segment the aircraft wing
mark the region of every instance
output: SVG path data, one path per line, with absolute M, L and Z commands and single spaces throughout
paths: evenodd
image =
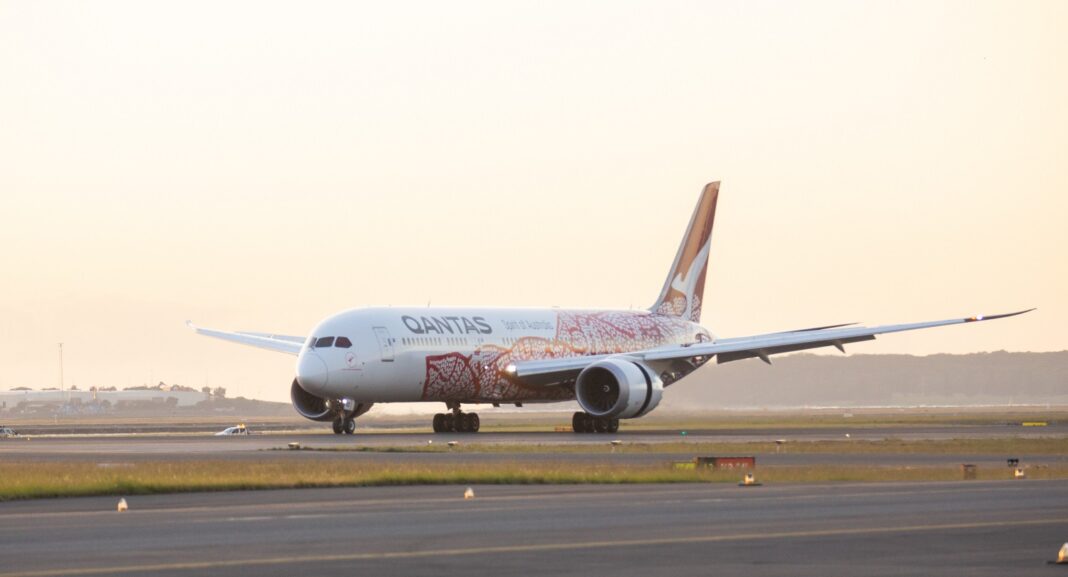
M 844 344 L 874 340 L 876 335 L 998 319 L 1019 315 L 1034 309 L 1011 313 L 916 323 L 868 327 L 844 325 L 718 340 L 712 342 L 670 346 L 626 353 L 517 362 L 506 368 L 509 372 L 524 383 L 546 385 L 562 383 L 575 378 L 582 369 L 598 361 L 609 357 L 618 356 L 650 362 L 715 356 L 719 364 L 749 358 L 759 358 L 769 364 L 771 355 L 823 347 L 833 346 L 844 352 Z
M 187 325 L 198 334 L 256 347 L 294 355 L 298 355 L 305 341 L 305 337 L 249 332 L 231 332 L 205 328 L 196 326 L 187 320 Z

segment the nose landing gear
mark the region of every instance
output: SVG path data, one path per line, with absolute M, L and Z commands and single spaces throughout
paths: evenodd
M 454 432 L 469 433 L 475 433 L 479 431 L 480 427 L 480 419 L 477 413 L 463 413 L 460 409 L 460 403 L 449 402 L 445 404 L 452 411 L 449 413 L 439 413 L 434 415 L 432 424 L 434 433 Z

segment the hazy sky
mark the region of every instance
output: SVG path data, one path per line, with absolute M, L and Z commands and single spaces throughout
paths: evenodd
M 1066 349 L 1068 320 L 1068 2 L 608 2 L 0 2 L 0 387 L 57 385 L 57 341 L 65 342 L 67 384 L 125 386 L 153 381 L 229 387 L 231 394 L 286 399 L 294 358 L 194 336 L 183 324 L 187 318 L 210 327 L 303 334 L 322 318 L 341 309 L 374 304 L 647 307 L 655 299 L 702 184 L 723 180 L 702 320 L 723 337 L 851 320 L 872 323 L 919 321 L 1039 306 L 1038 313 L 995 323 L 892 336 L 850 348 L 857 353 L 917 353 Z

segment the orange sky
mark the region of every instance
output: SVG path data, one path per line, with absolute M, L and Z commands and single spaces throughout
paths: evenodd
M 730 336 L 838 322 L 907 322 L 1039 306 L 1040 311 L 1014 320 L 881 338 L 851 351 L 916 353 L 1066 349 L 1068 212 L 1068 4 L 1061 2 L 805 2 L 612 2 L 288 3 L 0 2 L 0 389 L 58 383 L 57 341 L 65 342 L 67 385 L 130 385 L 156 381 L 228 387 L 233 394 L 283 400 L 292 377 L 293 358 L 196 337 L 183 324 L 300 334 L 336 310 L 372 304 L 645 307 L 654 301 L 698 193 L 708 180 L 723 180 L 707 285 L 704 323 L 715 333 Z

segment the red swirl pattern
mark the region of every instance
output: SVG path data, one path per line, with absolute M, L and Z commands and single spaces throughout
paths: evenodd
M 560 401 L 574 399 L 573 389 L 562 386 L 529 386 L 514 379 L 504 370 L 509 364 L 522 361 L 602 354 L 615 354 L 695 341 L 697 334 L 708 334 L 700 329 L 682 319 L 646 313 L 614 312 L 598 312 L 584 313 L 558 312 L 555 338 L 527 337 L 520 339 L 510 347 L 486 345 L 469 355 L 458 352 L 427 356 L 423 401 L 487 402 Z

